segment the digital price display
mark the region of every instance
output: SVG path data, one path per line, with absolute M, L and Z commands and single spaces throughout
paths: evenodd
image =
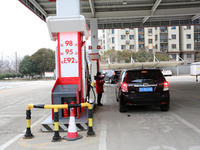
M 77 77 L 79 76 L 78 61 L 78 37 L 77 33 L 60 33 L 60 59 L 61 73 L 61 77 Z

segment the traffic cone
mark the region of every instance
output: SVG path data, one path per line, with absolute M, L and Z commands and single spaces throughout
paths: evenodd
M 82 135 L 78 135 L 75 121 L 75 116 L 74 109 L 76 108 L 71 108 L 70 111 L 70 117 L 69 121 L 68 132 L 67 136 L 64 136 L 63 139 L 65 139 L 69 141 L 74 141 L 82 138 L 83 136 Z

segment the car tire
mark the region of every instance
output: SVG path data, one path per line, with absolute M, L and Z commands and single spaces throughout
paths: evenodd
M 119 112 L 121 112 L 122 113 L 127 111 L 126 108 L 126 104 L 122 102 L 121 101 L 120 99 L 119 106 Z
M 116 94 L 116 101 L 119 102 L 118 96 Z
M 165 104 L 160 106 L 161 111 L 168 111 L 169 109 L 169 104 Z
M 112 79 L 110 77 L 109 82 L 111 85 L 112 83 Z

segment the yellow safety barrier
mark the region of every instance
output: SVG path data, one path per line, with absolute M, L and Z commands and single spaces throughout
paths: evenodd
M 87 135 L 90 136 L 94 136 L 95 134 L 95 132 L 93 130 L 93 119 L 92 108 L 91 104 L 87 103 L 82 103 L 80 104 L 71 104 L 53 105 L 45 105 L 37 104 L 39 105 L 30 104 L 27 106 L 26 111 L 26 121 L 27 125 L 26 132 L 24 136 L 25 139 L 29 139 L 34 137 L 32 133 L 31 132 L 31 108 L 36 108 L 49 109 L 53 109 L 54 111 L 54 130 L 55 132 L 52 141 L 54 142 L 62 140 L 59 134 L 59 123 L 58 110 L 61 109 L 67 109 L 69 106 L 70 108 L 77 107 L 87 107 L 88 109 L 88 130 Z

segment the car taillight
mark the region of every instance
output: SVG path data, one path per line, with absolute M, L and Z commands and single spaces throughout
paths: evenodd
M 121 84 L 121 88 L 122 92 L 128 92 L 128 87 L 127 83 L 122 82 L 124 83 Z
M 163 84 L 164 88 L 163 87 L 163 91 L 168 91 L 169 89 L 169 84 L 166 80 Z

